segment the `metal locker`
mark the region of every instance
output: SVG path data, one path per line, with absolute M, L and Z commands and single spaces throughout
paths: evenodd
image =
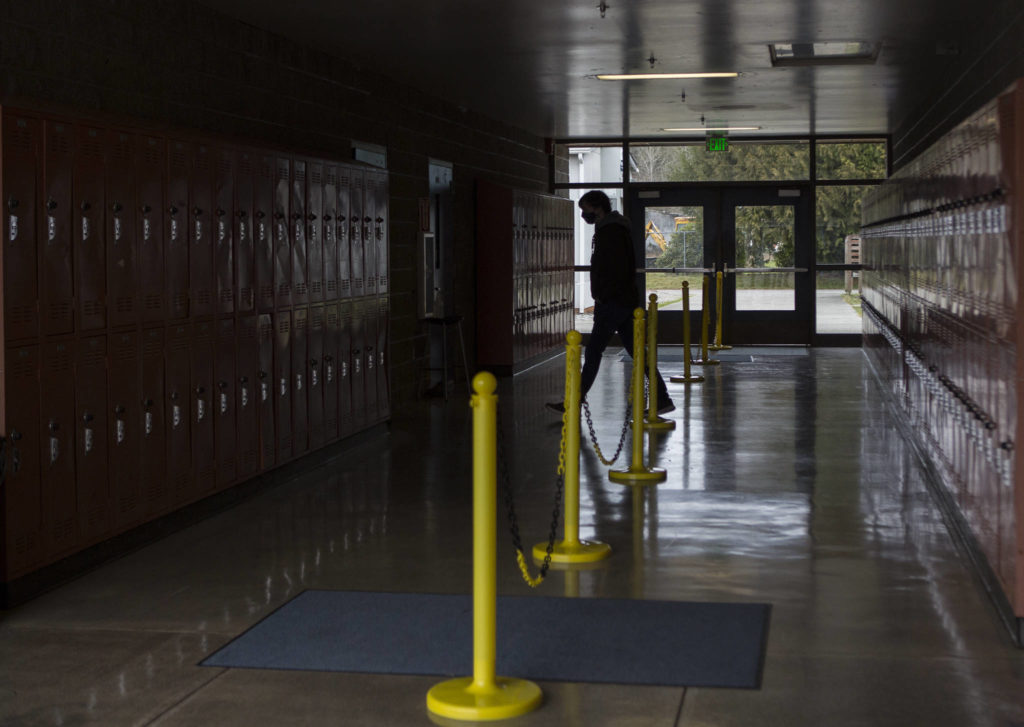
M 361 228 L 363 249 L 364 295 L 375 295 L 378 289 L 377 268 L 377 239 L 375 230 L 376 208 L 375 188 L 377 172 L 367 171 L 364 174 L 364 184 L 362 222 Z
M 377 292 L 382 295 L 387 293 L 389 289 L 389 204 L 388 175 L 382 172 L 373 174 L 374 217 L 372 225 L 376 258 Z
M 191 445 L 191 402 L 192 398 L 191 377 L 191 346 L 192 326 L 188 324 L 180 324 L 167 327 L 164 348 L 164 389 L 168 504 L 171 509 L 194 499 L 193 475 Z
M 251 152 L 243 150 L 237 152 L 236 165 L 234 212 L 234 236 L 235 282 L 237 293 L 236 310 L 241 314 L 247 314 L 255 311 L 255 298 L 254 275 L 255 253 L 253 233 L 253 185 L 255 174 L 255 159 Z
M 258 410 L 258 423 L 259 471 L 268 470 L 276 464 L 275 411 L 275 389 L 274 352 L 275 332 L 273 319 L 270 314 L 260 314 L 257 321 L 258 359 L 255 383 L 256 403 Z
M 277 311 L 274 316 L 275 333 L 274 350 L 274 396 L 276 400 L 275 411 L 275 423 L 277 447 L 276 458 L 278 465 L 291 459 L 293 455 L 292 405 L 291 360 L 291 332 L 292 315 L 290 310 Z
M 232 315 L 235 309 L 235 277 L 234 248 L 234 186 L 236 170 L 233 150 L 220 147 L 211 149 L 211 154 L 214 165 L 214 215 L 211 219 L 214 238 L 215 272 L 217 295 L 216 310 L 221 315 Z
M 306 179 L 307 165 L 304 160 L 292 159 L 292 178 L 290 194 L 290 228 L 292 259 L 292 304 L 298 306 L 309 302 L 308 286 L 307 251 L 306 229 L 307 221 Z
M 337 244 L 338 278 L 339 298 L 348 298 L 353 295 L 352 276 L 351 243 L 351 189 L 353 168 L 347 165 L 338 165 L 337 210 L 335 216 L 335 236 Z
M 365 392 L 363 421 L 365 425 L 376 423 L 378 416 L 377 408 L 378 394 L 378 384 L 377 345 L 378 341 L 377 324 L 377 299 L 368 299 L 361 302 L 359 316 L 362 320 L 364 384 Z
M 106 202 L 107 284 L 108 324 L 113 327 L 132 325 L 138 322 L 138 293 L 137 244 L 135 238 L 135 191 L 134 140 L 130 133 L 110 129 L 107 134 L 106 179 Z
M 41 375 L 39 435 L 40 447 L 40 485 L 43 495 L 45 536 L 43 546 L 47 562 L 51 562 L 79 546 L 80 534 L 78 495 L 76 488 L 76 455 L 75 369 L 74 344 L 70 339 L 49 342 L 41 347 L 42 360 L 40 364 Z
M 298 456 L 309 450 L 309 415 L 308 398 L 309 394 L 308 377 L 308 353 L 307 349 L 309 328 L 309 310 L 303 307 L 292 310 L 291 354 L 292 358 L 292 413 L 293 455 Z
M 325 304 L 325 321 L 323 341 L 323 367 L 324 436 L 326 442 L 332 442 L 340 436 L 339 421 L 339 360 L 340 312 L 338 302 Z
M 3 203 L 5 207 L 3 265 L 3 292 L 5 337 L 7 341 L 36 337 L 39 333 L 37 255 L 35 222 L 37 171 L 41 148 L 41 123 L 37 118 L 5 112 L 3 116 Z
M 164 328 L 155 328 L 142 331 L 141 350 L 141 382 L 138 411 L 134 426 L 138 433 L 140 464 L 140 479 L 143 501 L 143 510 L 148 518 L 167 512 L 170 506 L 166 461 L 167 429 L 165 417 L 164 373 Z
M 72 186 L 73 200 L 73 262 L 76 299 L 76 329 L 81 332 L 106 328 L 106 254 L 104 233 L 105 227 L 105 209 L 104 130 L 94 127 L 78 126 Z
M 164 178 L 166 167 L 166 143 L 163 138 L 146 135 L 136 137 L 136 208 L 137 214 L 136 237 L 138 248 L 139 282 L 142 312 L 141 316 L 144 323 L 162 323 L 167 317 L 166 295 L 167 291 L 164 272 L 165 262 L 164 235 Z
M 309 437 L 309 449 L 314 450 L 322 447 L 325 441 L 324 416 L 324 400 L 326 388 L 324 384 L 325 375 L 323 357 L 324 353 L 325 311 L 322 305 L 310 306 L 307 346 L 307 369 Z
M 39 244 L 41 272 L 40 307 L 43 336 L 71 333 L 74 327 L 72 253 L 71 241 L 73 152 L 75 129 L 73 125 L 62 121 L 46 120 L 44 124 L 44 138 L 43 191 L 39 218 L 41 222 Z
M 200 144 L 193 148 L 189 185 L 189 203 L 186 218 L 188 227 L 189 259 L 190 314 L 193 318 L 215 314 L 217 310 L 217 282 L 216 278 L 213 201 L 212 189 L 213 177 L 213 166 L 212 151 L 208 146 Z
M 337 341 L 338 383 L 338 406 L 339 436 L 345 437 L 355 432 L 355 425 L 353 417 L 352 384 L 352 372 L 353 368 L 352 359 L 352 343 L 354 328 L 354 304 L 350 301 L 342 301 L 339 305 L 339 317 Z
M 258 331 L 258 321 L 256 315 L 239 316 L 236 367 L 236 387 L 235 400 L 236 422 L 236 449 L 237 477 L 239 481 L 251 477 L 259 470 L 259 427 L 258 392 L 259 382 L 257 374 L 260 370 Z
M 164 268 L 168 317 L 173 320 L 188 318 L 190 309 L 189 271 L 189 230 L 190 226 L 189 197 L 192 150 L 191 145 L 182 141 L 172 140 L 167 143 L 167 168 L 164 213 L 165 228 L 164 239 L 165 245 Z
M 349 210 L 348 219 L 350 258 L 351 296 L 360 297 L 365 294 L 363 230 L 365 173 L 362 169 L 351 167 L 349 171 Z
M 320 161 L 309 161 L 308 167 L 306 223 L 307 267 L 307 280 L 310 304 L 324 301 L 324 243 L 322 234 L 324 186 L 324 163 Z
M 339 225 L 338 216 L 338 166 L 334 164 L 326 164 L 324 174 L 322 230 L 323 250 L 323 268 L 324 272 L 323 287 L 324 300 L 328 302 L 337 300 L 339 296 L 338 281 L 339 272 L 338 253 L 338 241 L 337 230 Z
M 275 253 L 273 232 L 274 180 L 274 158 L 261 155 L 256 162 L 256 172 L 253 180 L 252 231 L 254 254 L 254 284 L 257 310 L 261 312 L 270 312 L 274 310 L 275 300 L 274 269 Z
M 377 299 L 376 314 L 377 342 L 376 348 L 377 418 L 381 420 L 390 418 L 390 380 L 389 369 L 390 365 L 389 334 L 389 322 L 390 302 L 388 297 L 381 297 Z
M 351 412 L 350 419 L 352 432 L 358 432 L 365 428 L 367 423 L 366 414 L 366 387 L 365 356 L 365 322 L 363 318 L 363 311 L 364 305 L 362 301 L 352 301 L 351 308 L 350 326 L 351 398 Z
M 145 510 L 145 497 L 140 475 L 140 461 L 142 433 L 140 428 L 142 407 L 140 393 L 140 361 L 139 336 L 135 331 L 110 335 L 110 368 L 108 406 L 108 456 L 114 527 L 119 533 L 142 521 Z
M 237 478 L 236 447 L 236 349 L 235 324 L 233 318 L 217 321 L 216 338 L 216 364 L 214 378 L 216 385 L 212 393 L 217 487 L 222 488 L 231 485 Z
M 275 309 L 290 308 L 293 302 L 291 237 L 289 231 L 291 168 L 291 160 L 286 158 L 275 158 L 275 165 L 273 204 L 273 228 L 274 264 L 273 277 L 275 288 Z
M 217 397 L 214 376 L 215 335 L 214 322 L 207 321 L 194 323 L 190 355 L 191 363 L 191 442 L 194 495 L 202 498 L 216 488 L 216 470 L 217 466 L 215 448 L 214 414 L 213 407 Z
M 104 335 L 77 340 L 75 355 L 74 394 L 76 422 L 75 477 L 79 523 L 83 545 L 96 542 L 109 535 L 112 529 L 111 504 L 111 492 L 107 462 L 108 450 L 107 429 L 108 425 L 107 404 L 107 339 Z

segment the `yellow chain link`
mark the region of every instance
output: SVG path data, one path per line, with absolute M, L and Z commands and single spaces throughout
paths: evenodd
M 617 455 L 614 459 L 607 460 L 597 442 L 595 433 L 591 427 L 591 441 L 597 455 L 602 464 L 606 466 L 612 466 L 617 459 Z M 624 425 L 623 436 L 628 426 L 629 417 L 632 407 L 632 386 L 629 386 L 627 397 L 626 418 L 626 424 Z

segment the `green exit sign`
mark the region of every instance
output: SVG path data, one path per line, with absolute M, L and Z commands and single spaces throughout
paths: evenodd
M 706 139 L 706 145 L 707 151 L 729 151 L 729 145 L 728 138 L 724 135 L 708 135 Z

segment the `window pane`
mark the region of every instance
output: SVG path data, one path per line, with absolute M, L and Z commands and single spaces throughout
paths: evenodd
M 735 206 L 735 228 L 736 268 L 761 268 L 792 267 L 794 262 L 795 226 L 795 208 L 789 205 L 767 206 Z M 793 273 L 766 272 L 737 273 L 736 286 L 736 310 L 795 310 L 795 289 Z
M 623 183 L 622 162 L 622 144 L 606 145 L 593 145 L 579 144 L 577 145 L 558 145 L 555 150 L 556 158 L 561 157 L 567 158 L 569 178 L 556 179 L 556 182 L 583 183 L 591 183 L 595 185 Z
M 645 211 L 645 263 L 647 268 L 704 268 L 704 221 L 703 206 L 656 207 L 648 206 Z M 685 280 L 689 285 L 690 310 L 701 310 L 701 273 L 647 273 L 645 299 L 652 293 L 658 294 L 659 310 L 682 310 L 682 285 Z
M 860 271 L 825 271 L 817 273 L 816 286 L 816 332 L 822 334 L 862 334 L 862 315 L 859 290 L 860 278 Z
M 816 259 L 818 263 L 833 264 L 843 264 L 847 262 L 846 250 L 848 236 L 859 234 L 861 223 L 861 204 L 864 197 L 873 185 L 836 186 L 818 185 L 816 191 Z
M 816 149 L 816 166 L 817 180 L 867 179 L 886 178 L 886 147 L 884 142 L 818 142 Z
M 631 182 L 696 181 L 776 181 L 809 179 L 810 169 L 809 142 L 764 143 L 760 142 L 743 142 L 730 139 L 727 151 L 708 151 L 704 141 L 680 145 L 636 145 L 630 147 Z

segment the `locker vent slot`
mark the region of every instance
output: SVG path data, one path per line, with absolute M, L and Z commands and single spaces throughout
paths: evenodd
M 57 543 L 62 543 L 68 541 L 73 540 L 75 531 L 75 519 L 73 516 L 57 522 L 53 524 L 52 533 L 53 540 Z
M 278 286 L 278 294 L 283 297 L 289 296 L 291 293 L 291 285 L 288 283 L 283 283 Z
M 202 306 L 208 306 L 212 304 L 214 296 L 210 290 L 199 290 L 197 297 L 197 302 Z
M 34 152 L 35 146 L 35 136 L 32 130 L 27 126 L 14 126 L 9 128 L 6 141 L 7 145 L 26 152 Z
M 163 499 L 167 492 L 168 491 L 165 483 L 161 481 L 152 484 L 148 489 L 147 498 L 149 502 L 157 502 Z
M 297 283 L 294 288 L 296 296 L 304 296 L 308 294 L 308 289 L 306 283 Z
M 101 301 L 84 301 L 81 306 L 86 317 L 103 317 L 105 314 L 105 304 Z
M 45 370 L 49 372 L 63 372 L 72 370 L 73 363 L 71 351 L 62 346 L 63 350 L 59 350 L 49 353 L 45 360 Z
M 234 296 L 234 291 L 230 288 L 226 288 L 221 290 L 220 297 L 221 302 L 229 304 L 233 302 Z
M 261 300 L 268 300 L 273 297 L 274 289 L 272 284 L 260 286 L 260 296 Z
M 27 357 L 23 358 L 19 357 L 9 364 L 9 372 L 12 378 L 26 378 L 30 377 L 34 379 L 36 376 L 36 360 L 32 357 Z
M 71 151 L 71 144 L 69 136 L 66 132 L 55 131 L 48 136 L 47 141 L 47 154 L 50 155 L 58 154 L 63 155 L 70 155 Z
M 161 355 L 163 348 L 162 339 L 158 336 L 147 336 L 143 343 L 143 355 L 146 356 Z
M 115 297 L 115 308 L 118 313 L 127 314 L 133 313 L 135 309 L 135 302 L 133 297 L 129 296 Z
M 144 295 L 144 306 L 145 310 L 161 310 L 163 301 L 161 293 L 148 293 Z
M 139 504 L 139 498 L 137 493 L 125 496 L 121 496 L 119 499 L 119 508 L 121 514 L 128 514 L 135 510 Z
M 327 293 L 329 298 L 333 299 L 336 295 L 338 287 L 338 281 L 334 279 L 329 279 L 327 282 Z
M 26 533 L 15 538 L 14 550 L 17 555 L 23 556 L 37 549 L 38 535 L 35 533 Z
M 310 285 L 310 290 L 314 295 L 318 295 L 322 293 L 322 282 L 313 280 Z
M 99 161 L 103 160 L 104 154 L 103 147 L 99 139 L 99 132 L 95 130 L 89 130 L 81 136 L 78 143 L 77 151 L 80 158 L 90 158 Z
M 12 324 L 16 324 L 30 326 L 34 323 L 35 309 L 33 305 L 12 305 L 9 309 L 9 318 Z

